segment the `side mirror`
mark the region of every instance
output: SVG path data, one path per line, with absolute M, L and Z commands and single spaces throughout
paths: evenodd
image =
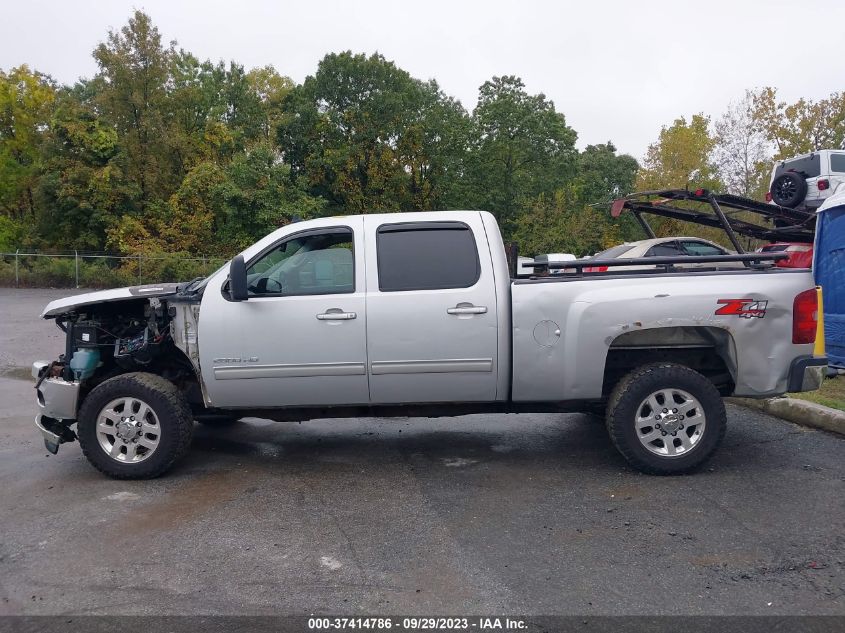
M 237 255 L 231 260 L 229 272 L 229 290 L 232 301 L 244 301 L 248 299 L 248 286 L 246 268 L 244 259 L 242 255 Z

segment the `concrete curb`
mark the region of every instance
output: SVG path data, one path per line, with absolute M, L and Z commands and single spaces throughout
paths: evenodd
M 845 412 L 815 403 L 794 398 L 784 397 L 762 400 L 739 398 L 727 398 L 728 402 L 749 408 L 753 408 L 800 425 L 812 427 L 840 434 L 845 435 Z

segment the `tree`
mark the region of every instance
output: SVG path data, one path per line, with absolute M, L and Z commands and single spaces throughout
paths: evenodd
M 319 216 L 326 203 L 321 199 L 310 196 L 300 185 L 291 182 L 289 166 L 279 161 L 277 152 L 268 145 L 258 145 L 247 152 L 237 155 L 226 169 L 226 178 L 214 192 L 217 233 L 221 243 L 230 251 L 233 244 L 241 248 L 246 247 L 269 232 L 289 223 L 296 217 L 303 219 Z
M 171 57 L 166 105 L 167 144 L 173 155 L 172 169 L 184 174 L 203 161 L 230 155 L 233 143 L 230 134 L 220 134 L 217 128 L 225 110 L 222 94 L 226 71 L 222 64 L 213 64 L 209 61 L 201 62 L 192 54 L 180 49 Z
M 398 208 L 402 210 L 436 210 L 459 206 L 463 191 L 461 185 L 464 175 L 464 161 L 470 130 L 469 117 L 459 102 L 443 93 L 434 80 L 419 85 L 416 101 L 397 143 L 396 156 L 404 176 L 400 177 L 398 192 Z
M 35 191 L 40 170 L 40 146 L 47 128 L 56 94 L 56 86 L 50 78 L 40 73 L 31 71 L 25 64 L 6 72 L 0 71 L 0 210 L 16 222 L 23 222 L 24 218 L 33 216 L 35 211 Z
M 139 194 L 138 188 L 127 175 L 129 157 L 122 151 L 118 132 L 98 115 L 95 105 L 95 86 L 90 82 L 81 82 L 72 88 L 61 90 L 41 150 L 44 172 L 40 177 L 38 189 L 38 232 L 44 245 L 54 248 L 101 250 L 105 244 L 107 231 L 123 215 L 133 209 Z
M 555 191 L 553 195 L 541 194 L 534 200 L 530 208 L 516 219 L 513 239 L 518 243 L 520 252 L 532 255 L 556 252 L 572 253 L 579 257 L 588 256 L 623 241 L 619 225 L 610 221 L 609 213 L 581 203 L 575 186 Z
M 246 75 L 246 80 L 251 90 L 261 104 L 262 118 L 260 125 L 262 133 L 262 139 L 266 141 L 272 141 L 283 116 L 283 103 L 295 86 L 293 80 L 288 77 L 280 75 L 271 64 L 263 67 L 250 70 Z
M 776 88 L 767 87 L 753 94 L 753 116 L 768 141 L 774 144 L 776 148 L 775 159 L 782 159 L 816 150 L 842 147 L 845 136 L 845 93 L 834 92 L 827 98 L 816 102 L 802 98 L 791 105 L 778 100 Z
M 577 163 L 578 173 L 577 179 L 580 186 L 580 197 L 584 203 L 593 204 L 610 201 L 628 194 L 634 190 L 639 165 L 633 157 L 627 154 L 617 155 L 614 144 L 610 142 L 605 144 L 589 145 L 579 154 Z
M 716 167 L 710 158 L 716 142 L 709 130 L 709 117 L 702 114 L 695 114 L 688 124 L 684 117 L 676 119 L 671 126 L 662 128 L 657 141 L 649 146 L 643 165 L 638 175 L 637 188 L 641 190 L 651 190 L 676 188 L 703 187 L 718 190 L 720 186 Z
M 617 155 L 615 146 L 610 142 L 605 144 L 589 145 L 578 156 L 578 174 L 576 180 L 579 201 L 582 205 L 600 212 L 601 223 L 595 228 L 603 235 L 602 244 L 606 243 L 609 236 L 617 235 L 624 239 L 642 239 L 642 230 L 633 217 L 629 214 L 624 214 L 619 218 L 612 221 L 616 230 L 612 231 L 605 226 L 611 219 L 609 215 L 609 203 L 634 191 L 639 165 L 633 157 L 627 154 Z
M 420 82 L 378 54 L 368 56 L 345 53 L 327 55 L 321 60 L 316 73 L 291 91 L 284 103 L 284 112 L 277 139 L 284 156 L 291 163 L 293 179 L 305 183 L 312 194 L 327 199 L 331 208 L 351 213 L 378 210 L 418 209 L 437 205 L 444 197 L 439 187 L 446 169 L 452 167 L 448 156 L 454 156 L 460 142 L 465 114 L 458 103 L 445 97 L 434 82 Z
M 709 118 L 700 113 L 692 116 L 688 124 L 684 117 L 676 119 L 671 126 L 662 128 L 657 141 L 649 146 L 646 156 L 637 178 L 637 190 L 685 189 L 701 187 L 717 191 L 722 189 L 712 155 L 716 142 L 709 129 Z M 650 218 L 650 223 L 658 236 L 679 235 L 688 227 L 678 220 Z M 691 232 L 703 236 L 707 233 L 700 227 L 693 227 Z
M 767 178 L 771 163 L 770 159 L 771 151 L 760 121 L 755 115 L 755 100 L 758 94 L 747 90 L 745 96 L 741 101 L 731 103 L 728 109 L 716 123 L 715 130 L 714 160 L 720 180 L 723 182 L 728 192 L 747 197 L 762 199 L 768 185 Z
M 173 171 L 166 169 L 172 161 L 167 142 L 166 107 L 167 89 L 175 43 L 166 48 L 162 46 L 160 33 L 146 13 L 136 10 L 126 25 L 119 32 L 111 31 L 106 42 L 99 45 L 93 53 L 98 65 L 96 104 L 107 120 L 114 125 L 122 141 L 121 145 L 127 156 L 128 175 L 137 185 L 139 192 L 139 203 L 142 213 L 153 198 L 167 195 L 179 185 Z
M 471 156 L 470 176 L 475 186 L 474 201 L 477 206 L 493 212 L 507 232 L 522 208 L 529 205 L 539 194 L 552 192 L 566 185 L 574 174 L 577 153 L 575 149 L 576 133 L 566 125 L 565 118 L 543 94 L 529 95 L 521 79 L 512 75 L 492 78 L 481 86 L 477 105 L 472 116 L 476 141 Z

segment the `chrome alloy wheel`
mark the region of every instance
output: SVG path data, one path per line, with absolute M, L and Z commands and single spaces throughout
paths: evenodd
M 156 414 L 148 404 L 137 398 L 125 397 L 110 401 L 100 412 L 97 417 L 96 428 L 97 438 L 100 446 L 112 459 L 124 463 L 137 463 L 146 459 L 156 451 L 161 435 L 161 428 Z
M 706 424 L 706 418 L 702 406 L 696 398 L 689 393 L 679 389 L 667 388 L 654 392 L 641 402 L 637 410 L 635 425 L 637 438 L 645 448 L 654 454 L 665 457 L 678 457 L 687 454 L 696 447 L 702 438 Z

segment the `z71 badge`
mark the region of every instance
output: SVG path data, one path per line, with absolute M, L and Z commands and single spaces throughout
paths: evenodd
M 738 316 L 744 318 L 764 318 L 766 313 L 767 305 L 768 301 L 760 301 L 752 299 L 718 299 L 717 304 L 725 304 L 715 311 L 715 315 L 730 316 Z

